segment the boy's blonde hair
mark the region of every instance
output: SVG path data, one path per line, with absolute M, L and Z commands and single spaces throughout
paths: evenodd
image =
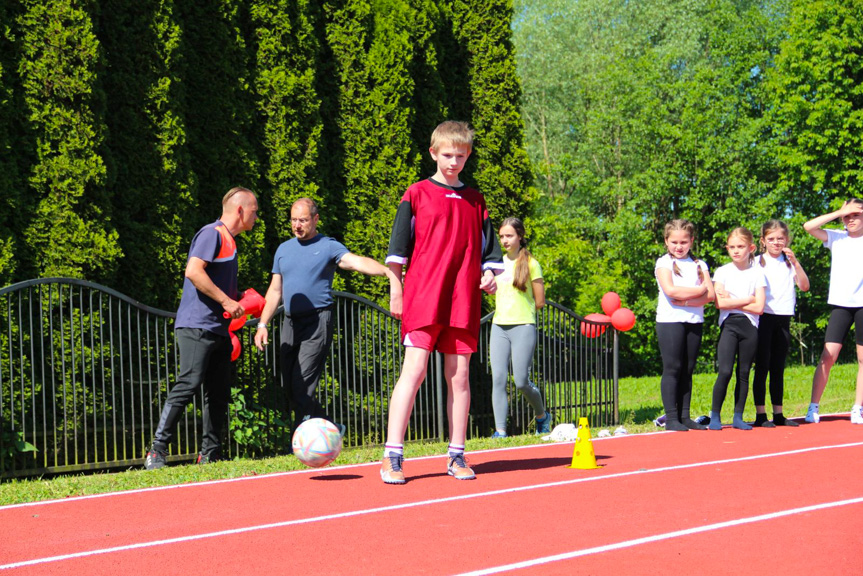
M 431 138 L 431 149 L 437 152 L 442 145 L 447 144 L 458 147 L 463 146 L 472 151 L 474 132 L 466 122 L 454 121 L 445 121 L 438 125 L 433 132 Z

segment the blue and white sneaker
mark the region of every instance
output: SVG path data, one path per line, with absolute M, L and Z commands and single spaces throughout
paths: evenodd
M 507 434 L 506 433 L 502 433 L 496 430 L 495 431 L 491 438 L 495 439 L 496 438 L 506 438 L 507 436 Z
M 546 410 L 546 416 L 542 419 L 536 418 L 536 434 L 550 434 L 551 430 L 552 416 L 550 411 Z

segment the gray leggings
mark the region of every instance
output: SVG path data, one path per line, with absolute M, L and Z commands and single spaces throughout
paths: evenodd
M 509 374 L 510 358 L 512 362 L 513 378 L 517 389 L 522 392 L 537 414 L 545 413 L 545 406 L 539 391 L 530 381 L 529 375 L 536 343 L 536 328 L 534 324 L 512 325 L 502 325 L 492 324 L 490 340 L 490 358 L 493 385 L 492 400 L 496 428 L 505 431 L 508 411 L 508 402 L 506 386 Z

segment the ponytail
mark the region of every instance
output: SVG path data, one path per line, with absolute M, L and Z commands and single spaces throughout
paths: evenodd
M 520 250 L 514 267 L 513 278 L 513 286 L 518 290 L 525 293 L 530 282 L 530 273 L 529 264 L 531 256 L 530 252 L 526 249 L 526 241 L 521 237 L 520 244 Z
M 529 263 L 530 265 L 531 253 L 526 249 L 527 241 L 525 235 L 525 228 L 523 223 L 519 218 L 511 217 L 503 220 L 500 227 L 507 226 L 512 227 L 519 239 L 519 252 L 515 264 L 513 272 L 513 286 L 518 290 L 525 293 L 531 281 Z
M 697 274 L 699 282 L 704 282 L 704 273 L 699 260 L 691 251 L 687 254 L 693 261 L 696 265 Z M 672 259 L 672 269 L 673 273 L 677 276 L 682 276 L 680 269 L 676 261 L 676 259 Z

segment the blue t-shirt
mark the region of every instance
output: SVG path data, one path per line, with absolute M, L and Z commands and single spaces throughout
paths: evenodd
M 272 273 L 282 275 L 282 295 L 286 314 L 291 315 L 300 314 L 327 307 L 333 303 L 332 284 L 336 268 L 341 258 L 350 251 L 341 243 L 331 238 L 318 234 L 312 240 L 302 241 L 294 238 L 281 244 L 275 255 Z
M 196 257 L 208 263 L 205 270 L 213 283 L 232 299 L 237 299 L 237 289 L 238 261 L 236 243 L 232 235 L 221 221 L 217 221 L 199 230 L 193 239 L 189 251 L 188 258 Z M 224 309 L 219 303 L 199 291 L 189 279 L 185 278 L 180 302 L 174 328 L 200 328 L 227 337 L 230 320 L 223 317 Z

